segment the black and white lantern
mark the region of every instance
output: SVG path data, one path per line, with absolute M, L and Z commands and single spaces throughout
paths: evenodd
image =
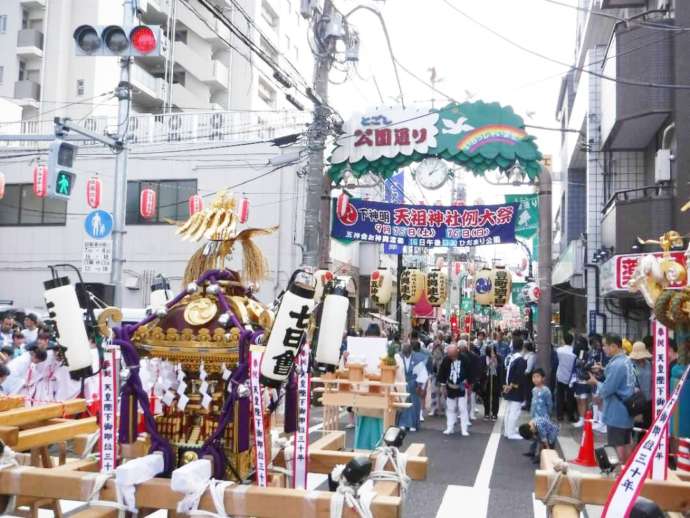
M 304 336 L 308 328 L 310 316 L 314 306 L 315 280 L 312 274 L 302 270 L 293 273 L 293 279 L 281 298 L 274 322 L 267 340 L 260 371 L 260 382 L 264 385 L 275 387 L 286 381 L 298 352 Z
M 338 365 L 340 357 L 342 338 L 346 328 L 349 303 L 347 292 L 346 279 L 338 278 L 325 287 L 325 295 L 319 328 L 317 347 L 315 357 L 317 362 L 332 365 Z
M 70 376 L 74 379 L 80 379 L 93 375 L 91 350 L 84 323 L 83 316 L 77 296 L 75 286 L 70 284 L 69 277 L 60 277 L 44 282 L 45 291 L 44 296 L 50 319 L 54 320 L 58 336 L 58 343 L 64 348 L 64 356 Z

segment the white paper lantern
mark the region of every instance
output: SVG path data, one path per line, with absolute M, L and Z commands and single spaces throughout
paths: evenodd
M 494 290 L 492 270 L 489 268 L 484 268 L 477 273 L 474 283 L 475 302 L 480 305 L 491 305 L 494 301 Z
M 342 339 L 346 329 L 349 304 L 347 293 L 346 285 L 341 282 L 327 285 L 319 329 L 316 356 L 316 362 L 332 365 L 338 365 L 340 358 L 340 350 Z
M 85 378 L 92 375 L 92 361 L 90 344 L 87 336 L 82 313 L 77 296 L 75 286 L 70 284 L 68 277 L 61 277 L 44 282 L 45 289 L 44 297 L 50 318 L 54 321 L 59 335 L 58 343 L 65 348 L 64 355 L 70 375 L 75 379 Z
M 315 281 L 312 274 L 300 270 L 293 276 L 293 280 L 282 297 L 266 345 L 260 370 L 260 382 L 266 386 L 276 387 L 285 381 L 294 363 L 304 336 L 308 328 L 310 315 L 315 305 L 314 295 L 315 291 Z
M 421 298 L 422 294 L 426 288 L 426 276 L 420 270 L 411 268 L 403 271 L 400 277 L 400 289 L 401 299 L 408 304 L 413 305 L 417 303 Z
M 381 306 L 386 305 L 391 299 L 392 295 L 393 277 L 391 272 L 387 269 L 380 269 L 372 272 L 370 279 L 370 295 L 374 303 Z
M 493 305 L 496 307 L 503 307 L 508 303 L 511 295 L 512 283 L 512 274 L 504 267 L 496 267 L 493 271 L 494 299 Z
M 314 298 L 317 303 L 321 301 L 324 293 L 324 287 L 330 282 L 334 279 L 333 273 L 328 270 L 317 270 L 314 275 L 316 283 L 315 292 Z

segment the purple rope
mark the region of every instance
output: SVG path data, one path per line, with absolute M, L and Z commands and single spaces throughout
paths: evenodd
M 290 374 L 285 389 L 285 406 L 284 429 L 284 433 L 293 433 L 297 431 L 297 418 L 298 396 L 298 390 L 297 377 L 294 369 Z

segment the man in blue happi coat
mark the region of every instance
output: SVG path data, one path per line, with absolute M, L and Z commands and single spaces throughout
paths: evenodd
M 425 364 L 427 359 L 426 355 L 421 352 L 413 350 L 413 344 L 409 342 L 402 345 L 401 363 L 403 367 L 406 383 L 407 392 L 410 394 L 409 401 L 413 405 L 398 413 L 397 420 L 397 425 L 410 431 L 416 431 L 419 427 L 421 406 L 422 404 L 420 395 L 428 379 L 428 375 Z M 417 340 L 416 336 L 413 335 L 412 340 Z

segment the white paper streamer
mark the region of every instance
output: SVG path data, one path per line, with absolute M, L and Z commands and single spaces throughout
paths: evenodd
M 668 399 L 668 363 L 667 358 L 668 336 L 668 329 L 658 321 L 654 320 L 653 324 L 654 342 L 654 355 L 652 367 L 653 383 L 654 391 L 652 395 L 653 407 L 653 417 L 657 417 L 661 412 Z M 668 460 L 668 426 L 664 428 L 653 462 L 651 477 L 656 480 L 666 480 L 667 476 Z
M 263 396 L 261 387 L 259 382 L 260 370 L 263 353 L 255 351 L 250 351 L 250 384 L 252 403 L 252 410 L 254 421 L 255 462 L 257 477 L 257 485 L 260 487 L 267 487 L 267 461 L 266 442 L 263 414 Z
M 118 387 L 120 359 L 120 348 L 114 347 L 106 351 L 107 364 L 99 371 L 100 417 L 99 439 L 100 449 L 100 467 L 102 473 L 113 473 L 117 466 L 117 440 L 118 418 L 117 414 L 118 408 Z
M 300 353 L 297 360 L 298 407 L 297 420 L 297 429 L 295 433 L 293 459 L 293 479 L 294 487 L 298 489 L 306 489 L 307 487 L 309 435 L 310 399 L 309 346 L 305 344 Z

